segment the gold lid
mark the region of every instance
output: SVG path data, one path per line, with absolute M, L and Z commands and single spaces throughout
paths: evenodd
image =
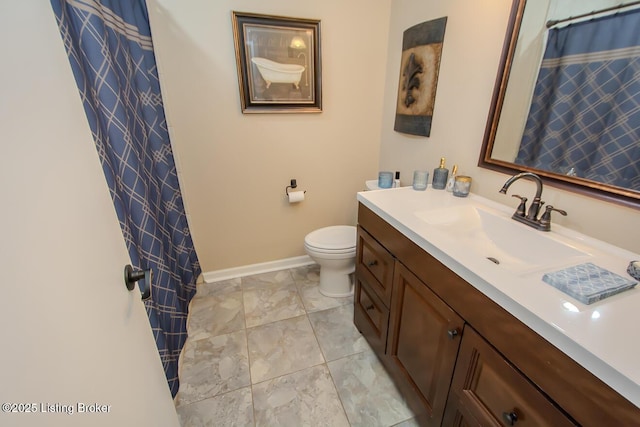
M 459 175 L 455 177 L 456 182 L 457 181 L 464 182 L 471 182 L 471 177 L 462 175 Z
M 456 175 L 457 174 L 457 170 L 458 166 L 456 165 L 454 165 L 452 169 L 452 175 Z
M 444 168 L 445 166 L 445 159 L 443 156 L 440 160 L 440 164 L 439 168 Z

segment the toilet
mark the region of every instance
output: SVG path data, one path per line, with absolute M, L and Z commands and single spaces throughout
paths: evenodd
M 357 233 L 355 226 L 338 225 L 318 229 L 306 235 L 304 241 L 305 250 L 311 259 L 320 265 L 320 280 L 319 289 L 322 294 L 329 297 L 345 297 L 353 294 L 353 286 L 351 275 L 355 270 L 356 245 Z

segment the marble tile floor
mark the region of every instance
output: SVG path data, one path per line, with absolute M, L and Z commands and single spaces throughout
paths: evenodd
M 318 292 L 319 270 L 317 264 L 201 285 L 190 305 L 188 324 L 188 337 L 179 362 L 180 389 L 174 400 L 182 427 L 217 426 L 336 426 L 387 426 L 410 427 L 416 425 L 411 413 L 373 352 L 353 324 L 353 298 L 326 298 Z

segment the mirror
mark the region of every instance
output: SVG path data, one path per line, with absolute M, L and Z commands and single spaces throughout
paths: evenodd
M 637 1 L 625 3 L 626 9 L 619 9 L 621 4 L 620 0 L 537 0 L 533 1 L 513 0 L 505 41 L 478 166 L 510 174 L 514 174 L 526 171 L 535 173 L 542 177 L 546 184 L 632 207 L 640 208 L 640 191 L 576 176 L 569 171 L 557 171 L 533 168 L 514 163 L 523 135 L 540 66 L 540 62 L 545 50 L 547 26 L 547 20 L 561 20 L 582 15 L 599 16 L 604 14 L 592 15 L 591 12 L 609 9 L 626 10 L 640 3 Z

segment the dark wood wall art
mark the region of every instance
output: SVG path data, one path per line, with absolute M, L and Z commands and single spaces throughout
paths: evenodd
M 396 115 L 394 130 L 404 133 L 422 136 L 429 136 L 431 127 L 440 63 L 447 17 L 437 19 L 415 25 L 404 32 Z

